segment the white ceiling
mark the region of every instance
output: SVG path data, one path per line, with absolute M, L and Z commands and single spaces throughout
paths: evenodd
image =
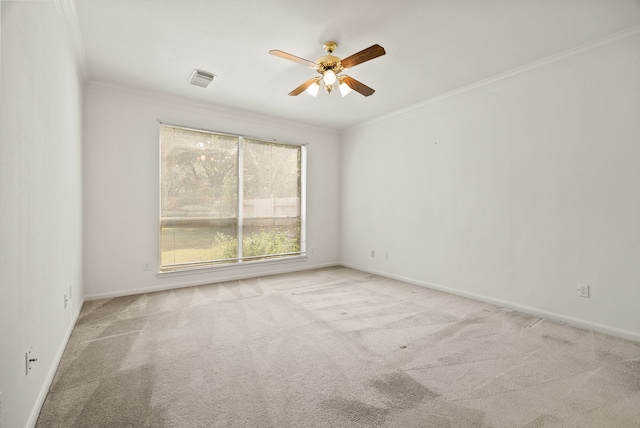
M 533 62 L 640 24 L 640 0 L 279 0 L 75 0 L 80 30 L 85 50 L 90 80 L 113 83 L 167 94 L 201 102 L 254 112 L 335 129 L 342 129 Z M 329 39 L 338 42 L 336 56 L 344 58 L 377 42 L 386 49 L 386 55 L 350 69 L 348 75 L 377 90 L 371 97 L 364 97 L 354 92 L 343 99 L 339 93 L 319 93 L 316 99 L 305 93 L 293 98 L 286 94 L 316 74 L 311 68 L 267 54 L 270 49 L 278 49 L 314 61 L 324 54 L 322 44 Z M 215 73 L 217 77 L 207 89 L 188 84 L 188 79 L 195 68 Z

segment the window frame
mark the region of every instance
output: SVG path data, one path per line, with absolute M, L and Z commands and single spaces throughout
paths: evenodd
M 158 183 L 158 241 L 157 245 L 158 255 L 159 276 L 192 274 L 207 271 L 233 269 L 259 265 L 270 265 L 293 262 L 303 261 L 307 259 L 306 242 L 307 154 L 307 144 L 241 134 L 218 131 L 203 128 L 178 125 L 168 122 L 158 121 L 158 154 L 159 158 Z M 187 131 L 199 132 L 231 137 L 238 139 L 237 173 L 238 180 L 237 191 L 237 211 L 235 219 L 237 223 L 238 255 L 237 259 L 221 259 L 217 261 L 195 262 L 190 265 L 162 266 L 162 182 L 163 178 L 162 159 L 162 138 L 160 130 L 164 126 Z M 300 234 L 299 251 L 282 255 L 266 255 L 261 258 L 257 255 L 256 259 L 242 257 L 243 218 L 244 204 L 243 173 L 244 140 L 248 140 L 271 144 L 296 147 L 300 148 L 300 209 L 299 216 Z

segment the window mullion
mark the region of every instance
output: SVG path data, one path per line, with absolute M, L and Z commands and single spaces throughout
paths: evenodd
M 304 254 L 306 253 L 306 164 L 307 158 L 306 147 L 302 146 L 300 149 L 300 158 L 299 162 L 300 174 L 300 180 L 299 184 L 300 192 L 300 209 L 299 213 L 300 225 L 300 252 Z
M 238 187 L 237 204 L 238 202 L 237 211 L 238 215 L 237 224 L 237 242 L 238 240 L 237 256 L 239 261 L 243 261 L 243 238 L 244 196 L 244 171 L 243 164 L 244 152 L 243 154 L 244 141 L 243 137 L 239 137 L 238 140 Z

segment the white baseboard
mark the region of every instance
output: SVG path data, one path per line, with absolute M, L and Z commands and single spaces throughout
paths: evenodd
M 37 422 L 39 415 L 48 393 L 65 350 L 80 313 L 85 300 L 83 300 L 73 315 L 64 337 L 53 360 L 39 394 L 26 425 L 27 428 L 34 428 Z
M 564 323 L 571 326 L 601 333 L 633 341 L 640 342 L 640 332 L 635 332 L 621 329 L 572 317 L 527 306 L 486 296 L 468 292 L 441 285 L 418 280 L 385 272 L 378 271 L 355 265 L 342 263 L 346 267 L 409 283 L 467 298 L 514 310 L 523 313 L 550 320 Z
M 183 281 L 155 286 L 115 291 L 114 292 L 94 293 L 85 295 L 86 301 L 126 296 L 175 289 L 212 284 L 223 282 L 239 280 L 265 276 L 275 275 L 335 266 L 339 266 L 340 262 L 332 262 L 328 263 L 290 267 L 285 267 L 266 273 L 248 273 L 236 272 L 221 279 L 217 278 L 213 279 L 201 279 L 189 281 Z

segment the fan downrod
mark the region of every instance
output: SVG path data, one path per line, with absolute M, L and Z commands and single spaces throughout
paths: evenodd
M 328 42 L 324 43 L 323 47 L 328 54 L 332 54 L 338 46 L 336 42 L 332 41 L 326 41 Z

